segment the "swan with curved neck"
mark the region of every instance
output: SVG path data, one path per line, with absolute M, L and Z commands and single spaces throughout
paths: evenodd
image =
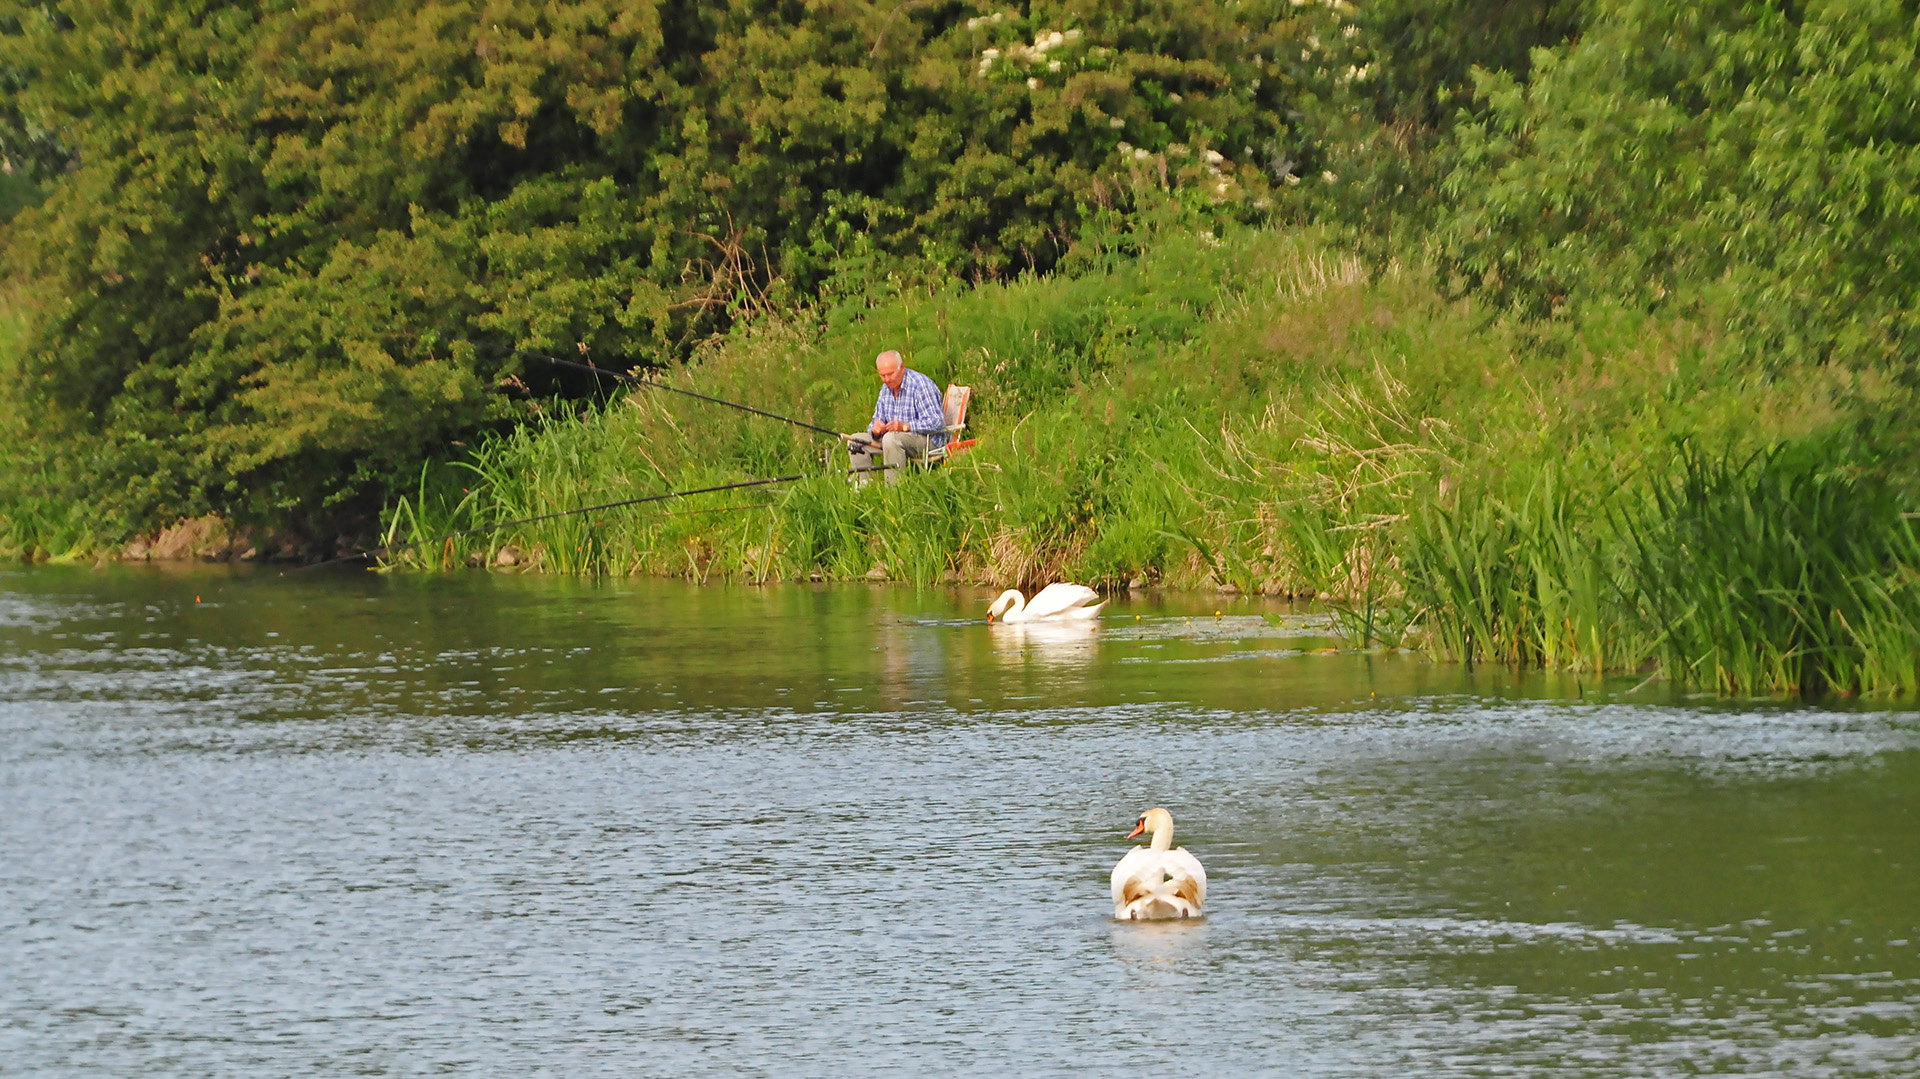
M 1207 874 L 1197 858 L 1182 848 L 1172 848 L 1173 822 L 1169 811 L 1157 806 L 1142 813 L 1127 838 L 1131 839 L 1145 832 L 1151 833 L 1150 846 L 1133 848 L 1114 868 L 1110 881 L 1116 920 L 1151 920 L 1201 917 L 1205 900 Z
M 1067 583 L 1053 583 L 1027 601 L 1018 590 L 1010 589 L 1000 594 L 989 607 L 988 620 L 1012 623 L 1076 621 L 1095 618 L 1105 604 L 1094 590 L 1085 586 Z

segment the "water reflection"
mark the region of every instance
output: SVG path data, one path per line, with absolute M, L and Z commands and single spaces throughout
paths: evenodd
M 1196 972 L 1205 968 L 1207 957 L 1207 925 L 1205 919 L 1192 920 L 1139 922 L 1112 922 L 1109 933 L 1114 955 L 1124 968 L 1135 974 L 1154 974 Z
M 942 683 L 948 666 L 947 645 L 951 635 L 943 625 L 890 621 L 878 629 L 874 636 L 880 661 L 875 672 L 881 697 L 887 707 L 902 708 L 937 701 L 942 695 Z M 857 686 L 842 687 L 842 692 L 857 692 Z
M 1089 623 L 996 623 L 991 628 L 994 653 L 1004 663 L 1061 666 L 1087 666 L 1097 655 L 1099 634 L 1096 627 Z

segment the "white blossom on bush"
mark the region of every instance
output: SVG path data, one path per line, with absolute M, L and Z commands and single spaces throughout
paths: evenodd
M 1084 35 L 1081 29 L 1038 31 L 1030 43 L 1016 42 L 1005 47 L 983 49 L 979 56 L 977 75 L 986 76 L 998 66 L 1004 66 L 1013 71 L 1044 71 L 1050 74 L 1068 73 L 1090 60 L 1103 60 L 1112 50 L 1099 46 L 1089 48 L 1081 59 L 1074 61 L 1065 60 L 1054 54 L 1080 42 Z M 1001 15 L 971 19 L 967 26 L 972 29 L 1002 21 Z M 1025 80 L 1029 89 L 1039 90 L 1041 83 L 1037 77 L 1030 75 Z

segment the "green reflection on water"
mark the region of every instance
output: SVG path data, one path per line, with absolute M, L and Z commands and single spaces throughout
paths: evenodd
M 349 572 L 280 574 L 272 569 L 36 568 L 0 580 L 51 597 L 100 595 L 115 606 L 92 625 L 66 625 L 68 634 L 109 633 L 120 646 L 185 649 L 296 664 L 338 660 L 364 664 L 387 680 L 382 690 L 411 689 L 407 706 L 435 712 L 504 694 L 544 702 L 543 707 L 699 708 L 873 711 L 939 704 L 961 711 L 1173 702 L 1230 710 L 1314 707 L 1373 698 L 1460 691 L 1470 685 L 1462 671 L 1398 654 L 1323 656 L 1338 646 L 1320 617 L 1279 604 L 1235 597 L 1121 596 L 1109 604 L 1099 632 L 984 624 L 990 592 L 974 589 L 916 590 L 886 586 L 698 586 L 659 579 L 615 582 L 483 574 L 437 577 Z M 1495 674 L 1481 680 L 1494 691 L 1510 680 Z

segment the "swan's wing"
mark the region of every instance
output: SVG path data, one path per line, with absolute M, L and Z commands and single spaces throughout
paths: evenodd
M 1147 882 L 1149 871 L 1157 867 L 1159 861 L 1149 847 L 1138 846 L 1131 849 L 1116 865 L 1110 877 L 1111 896 L 1117 912 L 1135 899 L 1151 890 L 1152 885 Z M 1157 872 L 1152 874 L 1154 883 L 1158 883 L 1161 878 Z
M 1076 606 L 1067 608 L 1054 615 L 1053 621 L 1076 620 L 1089 620 L 1097 618 L 1101 609 L 1106 605 L 1105 601 L 1087 606 Z
M 1032 619 L 1052 617 L 1071 608 L 1077 608 L 1098 600 L 1098 594 L 1092 589 L 1081 585 L 1065 583 L 1055 583 L 1047 586 L 1029 600 L 1024 610 L 1025 618 Z
M 1187 899 L 1197 909 L 1204 905 L 1207 883 L 1206 873 L 1199 860 L 1184 848 L 1177 848 L 1164 853 L 1161 864 L 1167 875 L 1175 884 L 1175 893 Z

